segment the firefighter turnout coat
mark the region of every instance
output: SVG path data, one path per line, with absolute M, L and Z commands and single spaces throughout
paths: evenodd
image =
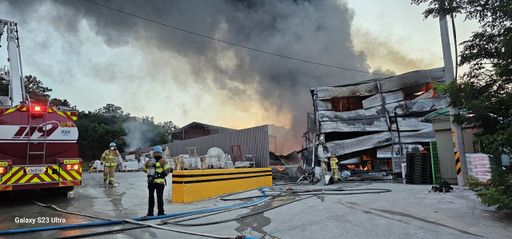
M 155 167 L 155 171 L 156 175 L 155 180 L 154 178 L 153 183 L 158 183 L 165 184 L 165 178 L 170 172 L 171 174 L 171 169 L 167 162 L 164 158 L 160 158 L 156 163 L 154 167 Z M 145 164 L 143 168 L 144 172 L 148 173 L 148 170 L 151 166 L 151 160 L 148 160 Z
M 121 156 L 118 150 L 114 150 L 108 149 L 104 151 L 101 158 L 101 162 L 103 162 L 106 167 L 112 166 L 116 166 L 117 164 L 116 158 Z

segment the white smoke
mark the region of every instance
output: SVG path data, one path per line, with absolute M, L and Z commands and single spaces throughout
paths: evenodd
M 131 120 L 123 124 L 124 129 L 127 134 L 124 139 L 127 145 L 126 146 L 125 151 L 131 151 L 152 146 L 151 143 L 155 139 L 156 135 L 155 133 L 151 131 L 149 126 L 137 120 Z

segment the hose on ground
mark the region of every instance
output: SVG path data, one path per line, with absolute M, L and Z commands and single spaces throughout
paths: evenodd
M 296 202 L 304 200 L 315 196 L 322 195 L 345 195 L 366 194 L 370 194 L 391 192 L 391 189 L 370 188 L 366 189 L 344 189 L 340 188 L 332 189 L 300 190 L 299 190 L 289 188 L 282 190 L 265 190 L 266 193 L 273 192 L 278 192 L 278 194 L 271 196 L 274 198 L 281 197 L 298 196 L 302 196 L 309 195 L 303 198 L 299 198 L 283 204 L 265 209 L 253 212 L 239 216 L 231 218 L 221 220 L 202 223 L 183 223 L 181 222 L 194 220 L 199 219 L 203 219 L 207 217 L 224 213 L 229 211 L 222 211 L 206 215 L 201 214 L 201 216 L 177 221 L 175 221 L 176 218 L 163 219 L 162 222 L 168 224 L 179 226 L 204 226 L 217 224 L 224 223 L 241 219 L 262 213 Z M 221 198 L 221 200 L 227 201 L 236 200 L 242 200 L 254 198 L 253 196 L 248 197 L 234 198 L 227 198 L 233 195 L 240 194 L 238 193 L 234 193 Z M 186 215 L 183 217 L 190 216 L 191 215 Z M 241 209 L 240 207 L 235 209 Z
M 27 199 L 27 200 L 32 202 L 37 205 L 44 207 L 53 209 L 57 211 L 65 213 L 70 214 L 88 217 L 91 218 L 99 219 L 107 221 L 111 221 L 115 219 L 101 217 L 87 214 L 76 212 L 66 210 L 58 208 L 57 206 L 53 205 L 46 204 L 42 203 L 29 199 Z
M 57 210 L 61 212 L 84 216 L 90 216 L 94 218 L 98 218 L 104 220 L 108 220 L 110 221 L 78 224 L 65 225 L 34 228 L 20 229 L 9 230 L 5 231 L 0 231 L 0 235 L 20 233 L 34 232 L 52 230 L 75 228 L 98 226 L 120 224 L 127 222 L 131 223 L 142 220 L 142 218 L 136 218 L 120 220 L 115 220 L 93 216 L 85 214 L 74 212 L 69 211 L 61 209 L 53 205 L 47 205 L 42 203 L 36 202 L 37 205 Z M 259 189 L 263 194 L 259 199 L 249 203 L 240 204 L 228 206 L 206 209 L 174 214 L 148 217 L 148 220 L 167 218 L 174 217 L 191 214 L 194 214 L 218 210 L 234 208 L 239 207 L 246 207 L 260 202 L 267 198 L 266 192 L 262 190 L 267 187 L 263 187 Z M 175 232 L 187 234 L 193 233 L 195 232 L 191 232 L 180 230 L 175 230 Z M 216 236 L 215 238 L 221 237 L 222 238 L 239 238 L 245 236 L 229 237 Z M 213 236 L 205 233 L 204 237 L 208 237 Z M 158 226 L 159 229 L 166 228 Z M 152 225 L 151 223 L 146 225 Z

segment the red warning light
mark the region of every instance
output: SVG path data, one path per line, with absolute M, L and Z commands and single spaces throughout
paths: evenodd
M 66 166 L 65 164 L 65 168 L 67 171 L 72 170 L 77 170 L 79 169 L 79 165 L 77 164 L 67 164 Z
M 30 110 L 32 114 L 41 114 L 46 112 L 46 107 L 38 104 L 32 104 Z

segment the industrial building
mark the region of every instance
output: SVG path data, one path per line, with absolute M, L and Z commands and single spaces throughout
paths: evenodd
M 428 150 L 431 141 L 437 139 L 431 124 L 419 121 L 427 114 L 446 107 L 448 103 L 448 97 L 434 93 L 433 83 L 438 82 L 444 83 L 444 68 L 426 70 L 419 70 L 394 76 L 375 78 L 360 83 L 321 87 L 310 89 L 313 101 L 314 112 L 308 120 L 308 130 L 305 134 L 306 145 L 310 145 L 309 150 L 313 156 L 312 166 L 320 166 L 320 161 L 327 158 L 333 154 L 337 157 L 343 170 L 376 171 L 395 173 L 402 172 L 402 166 L 408 153 Z
M 270 166 L 269 161 L 269 153 L 279 151 L 275 146 L 280 139 L 276 133 L 280 128 L 272 125 L 264 125 L 240 130 L 227 128 L 197 122 L 193 122 L 183 127 L 176 130 L 170 135 L 168 144 L 161 146 L 169 148 L 171 158 L 183 154 L 189 154 L 206 155 L 208 150 L 213 147 L 219 148 L 225 153 L 229 154 L 233 161 L 243 160 L 243 158 L 251 158 L 255 162 L 254 166 L 262 168 Z

